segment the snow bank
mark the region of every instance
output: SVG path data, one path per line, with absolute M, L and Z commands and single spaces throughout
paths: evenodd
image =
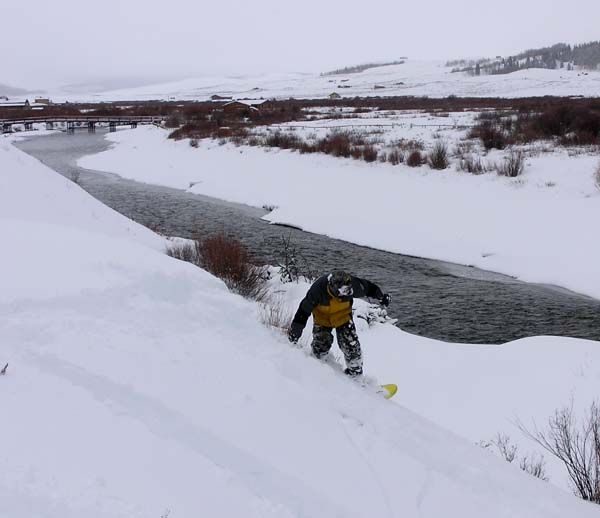
M 527 159 L 526 175 L 514 180 L 491 174 L 476 176 L 451 170 L 440 172 L 424 167 L 416 170 L 403 165 L 371 164 L 319 155 L 301 155 L 288 151 L 220 145 L 213 141 L 202 141 L 198 149 L 190 147 L 186 141 L 167 141 L 165 131 L 154 128 L 142 128 L 109 135 L 115 146 L 108 151 L 80 159 L 79 164 L 83 167 L 113 172 L 128 178 L 179 188 L 228 200 L 258 206 L 278 207 L 266 217 L 269 221 L 294 225 L 309 231 L 388 251 L 466 264 L 514 276 L 526 281 L 559 285 L 600 299 L 600 241 L 590 238 L 597 233 L 596 222 L 600 220 L 600 193 L 592 181 L 598 158 L 586 155 L 570 156 L 560 151 Z
M 0 146 L 0 222 L 8 245 L 0 260 L 0 284 L 12 286 L 0 301 L 0 361 L 9 361 L 8 375 L 0 377 L 0 444 L 0 515 L 15 518 L 101 518 L 221 516 L 334 517 L 371 516 L 436 517 L 442 516 L 479 517 L 483 508 L 490 518 L 595 517 L 598 509 L 539 481 L 409 411 L 368 392 L 273 336 L 255 320 L 255 305 L 229 293 L 221 282 L 200 270 L 161 254 L 162 240 L 97 203 L 77 187 L 3 142 Z M 42 234 L 43 251 L 34 245 Z M 26 256 L 36 253 L 36 264 Z

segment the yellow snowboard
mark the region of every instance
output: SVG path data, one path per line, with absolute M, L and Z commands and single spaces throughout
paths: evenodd
M 398 388 L 396 384 L 386 384 L 380 386 L 380 390 L 377 392 L 382 394 L 385 399 L 389 399 L 393 397 L 396 393 Z

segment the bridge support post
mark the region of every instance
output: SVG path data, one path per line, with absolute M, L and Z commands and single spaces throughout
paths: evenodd
M 3 123 L 2 126 L 2 133 L 11 133 L 12 131 L 12 124 L 8 123 Z
M 75 122 L 67 121 L 67 133 L 70 134 L 74 134 L 75 132 Z
M 116 122 L 111 121 L 110 123 L 109 121 L 109 132 L 116 132 Z
M 88 122 L 88 133 L 95 133 L 95 122 Z
M 52 122 L 46 122 L 46 130 L 53 130 L 54 128 L 54 123 Z
M 33 123 L 29 122 L 26 122 L 24 125 L 24 127 L 25 131 L 29 131 L 33 130 Z

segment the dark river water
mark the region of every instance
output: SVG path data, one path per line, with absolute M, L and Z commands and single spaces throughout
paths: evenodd
M 236 236 L 258 256 L 274 265 L 280 255 L 282 237 L 289 237 L 314 270 L 320 273 L 337 268 L 343 268 L 377 283 L 394 297 L 389 313 L 398 320 L 398 325 L 407 332 L 453 342 L 494 344 L 534 335 L 558 335 L 600 340 L 600 301 L 552 287 L 520 282 L 509 277 L 459 265 L 389 253 L 302 231 L 269 224 L 261 220 L 264 210 L 187 193 L 179 190 L 145 184 L 123 179 L 112 174 L 78 168 L 75 163 L 79 157 L 101 151 L 109 147 L 101 132 L 92 135 L 82 132 L 74 135 L 61 133 L 29 139 L 18 143 L 18 147 L 67 177 L 79 174 L 79 184 L 92 195 L 117 211 L 143 224 L 169 235 L 190 237 L 197 232 L 204 233 L 225 232 Z

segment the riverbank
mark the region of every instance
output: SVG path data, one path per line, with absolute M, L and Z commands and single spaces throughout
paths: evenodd
M 293 152 L 220 144 L 214 141 L 200 141 L 198 148 L 189 146 L 187 141 L 174 142 L 166 139 L 167 132 L 156 128 L 140 128 L 133 131 L 123 131 L 107 136 L 114 145 L 110 150 L 79 160 L 80 166 L 111 172 L 140 181 L 173 187 L 250 205 L 275 207 L 264 219 L 273 222 L 294 225 L 309 231 L 388 251 L 470 265 L 516 277 L 525 281 L 559 286 L 600 299 L 600 242 L 591 238 L 595 233 L 595 222 L 600 220 L 600 193 L 593 183 L 597 157 L 586 155 L 569 156 L 565 150 L 528 158 L 525 174 L 515 180 L 490 174 L 476 176 L 451 170 L 440 172 L 425 167 L 416 170 L 403 165 L 369 164 L 319 155 L 303 156 Z

